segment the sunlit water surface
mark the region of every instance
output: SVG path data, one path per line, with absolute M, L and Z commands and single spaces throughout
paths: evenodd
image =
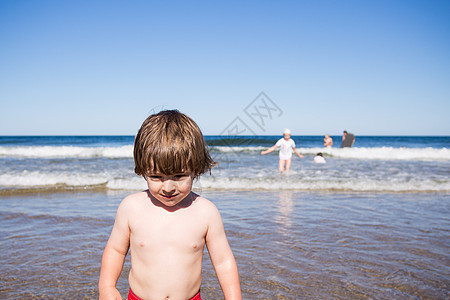
M 450 195 L 443 193 L 349 193 L 278 191 L 206 191 L 201 194 L 214 202 L 221 212 L 228 238 L 238 263 L 244 299 L 448 299 L 450 295 L 450 220 L 449 215 Z M 0 299 L 96 299 L 101 255 L 114 221 L 115 210 L 126 192 L 76 192 L 11 195 L 5 195 L 0 198 Z M 202 291 L 202 299 L 224 299 L 205 248 Z M 125 298 L 128 290 L 127 276 L 130 266 L 129 257 L 117 287 Z

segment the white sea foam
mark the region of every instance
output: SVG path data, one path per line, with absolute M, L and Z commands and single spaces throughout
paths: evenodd
M 96 157 L 115 158 L 132 158 L 132 146 L 126 145 L 125 146 L 115 147 L 86 147 L 64 146 L 34 146 L 0 147 L 0 157 L 29 158 L 92 158 Z
M 24 171 L 20 173 L 0 174 L 0 186 L 9 187 L 21 187 L 58 186 L 60 185 L 77 187 L 80 186 L 93 186 L 107 183 L 107 177 L 100 174 L 68 173 L 58 172 Z
M 446 161 L 450 160 L 450 149 L 444 148 L 403 148 L 383 147 L 365 148 L 361 147 L 347 148 L 329 148 L 318 147 L 314 148 L 298 148 L 299 152 L 305 155 L 314 155 L 320 151 L 329 157 L 352 159 L 381 160 L 431 160 Z M 0 147 L 0 157 L 25 158 L 93 158 L 97 157 L 104 158 L 133 158 L 133 145 L 126 145 L 115 147 L 86 147 L 64 146 L 32 146 Z M 238 147 L 216 146 L 210 148 L 214 151 L 226 154 L 237 154 L 246 152 L 257 157 L 260 151 L 267 148 L 259 146 Z
M 377 179 L 373 178 L 344 180 L 339 178 L 328 179 L 324 178 L 305 179 L 299 180 L 298 176 L 255 177 L 255 178 L 203 176 L 200 180 L 194 183 L 194 189 L 199 190 L 232 189 L 239 190 L 267 190 L 271 191 L 286 190 L 309 191 L 328 191 L 387 192 L 450 192 L 450 181 L 446 180 L 418 179 L 398 179 L 394 181 L 387 179 Z M 48 173 L 44 172 L 24 172 L 20 173 L 0 175 L 0 187 L 19 188 L 35 188 L 74 187 L 93 188 L 99 186 L 112 190 L 125 190 L 136 191 L 146 189 L 146 183 L 141 177 L 133 176 L 118 178 L 108 174 L 63 173 L 63 172 Z
M 450 149 L 444 148 L 437 149 L 435 148 L 406 148 L 384 147 L 375 147 L 371 148 L 365 147 L 341 148 L 332 148 L 315 147 L 311 148 L 296 148 L 302 155 L 314 155 L 320 152 L 329 157 L 352 159 L 379 160 L 429 160 L 446 161 L 450 160 Z M 238 154 L 241 152 L 254 152 L 256 156 L 261 151 L 268 148 L 257 146 L 253 147 L 231 147 L 220 146 L 212 148 L 226 154 L 234 153 Z
M 257 146 L 214 146 L 209 148 L 222 152 L 226 153 L 233 152 L 259 152 L 263 150 L 267 149 L 267 147 Z
M 223 146 L 213 146 L 211 151 L 214 158 L 221 163 L 213 169 L 212 176 L 205 175 L 196 185 L 198 189 L 277 190 L 289 189 L 303 191 L 376 191 L 411 192 L 417 191 L 450 192 L 450 179 L 448 169 L 450 162 L 450 150 L 446 148 L 432 148 L 358 147 L 341 149 L 317 147 L 313 148 L 297 148 L 306 157 L 301 160 L 295 157 L 290 176 L 277 176 L 278 161 L 276 152 L 264 156 L 260 156 L 260 151 L 267 148 L 259 146 L 231 147 Z M 56 146 L 0 146 L 0 159 L 6 163 L 0 164 L 0 189 L 57 188 L 71 187 L 94 188 L 99 187 L 110 190 L 140 190 L 146 188 L 146 182 L 132 172 L 132 144 L 123 146 L 94 147 Z M 320 166 L 312 162 L 314 155 L 319 152 L 324 153 L 327 163 Z M 23 158 L 35 160 L 29 162 Z M 48 162 L 47 159 L 56 159 Z
M 429 180 L 413 180 L 393 183 L 389 180 L 375 180 L 371 179 L 367 180 L 304 180 L 266 179 L 230 178 L 204 177 L 200 180 L 199 187 L 206 190 L 211 189 L 225 189 L 248 190 L 267 190 L 271 191 L 286 190 L 309 191 L 344 191 L 369 192 L 450 192 L 450 181 L 440 182 Z
M 132 190 L 136 191 L 143 190 L 147 188 L 147 185 L 145 181 L 141 178 L 134 177 L 132 178 L 119 178 L 108 181 L 107 185 L 106 185 L 108 189 L 115 190 Z
M 439 149 L 433 148 L 401 148 L 385 147 L 363 148 L 353 147 L 355 148 L 298 148 L 299 152 L 303 154 L 310 154 L 312 155 L 321 152 L 330 157 L 353 159 L 384 160 L 441 160 L 443 161 L 450 160 L 450 149 L 444 148 Z

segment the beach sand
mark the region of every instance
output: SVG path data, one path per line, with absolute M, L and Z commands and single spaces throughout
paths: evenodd
M 238 264 L 244 299 L 450 299 L 450 221 L 449 217 L 450 195 L 445 193 L 352 193 L 276 191 L 241 191 L 207 190 L 201 194 L 213 201 L 221 212 L 229 240 Z M 102 252 L 114 222 L 115 210 L 126 192 L 90 192 L 77 191 L 39 194 L 0 195 L 0 208 L 1 242 L 0 249 L 0 299 L 98 299 L 97 284 Z M 203 270 L 202 299 L 224 299 L 205 249 Z M 125 298 L 128 290 L 127 276 L 130 266 L 129 256 L 117 286 Z

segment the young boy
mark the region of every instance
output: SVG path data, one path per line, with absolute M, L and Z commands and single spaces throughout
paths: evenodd
M 261 152 L 261 156 L 267 154 L 273 151 L 280 146 L 279 159 L 279 171 L 281 174 L 284 170 L 289 171 L 290 169 L 292 154 L 294 151 L 300 158 L 304 157 L 297 151 L 295 147 L 295 142 L 291 138 L 291 133 L 289 129 L 284 129 L 283 136 L 275 145 L 266 150 Z
M 213 203 L 191 191 L 193 180 L 213 167 L 215 163 L 210 156 L 201 131 L 193 120 L 176 110 L 165 111 L 149 116 L 142 125 L 135 139 L 134 148 L 135 173 L 144 177 L 147 182 L 148 190 L 130 195 L 123 200 L 118 209 L 114 226 L 103 254 L 99 283 L 99 299 L 123 299 L 115 286 L 120 275 L 127 252 L 131 250 L 131 269 L 129 275 L 129 292 L 128 299 L 172 299 L 177 300 L 200 299 L 202 259 L 203 250 L 206 245 L 224 295 L 226 299 L 242 299 L 237 266 L 226 237 L 221 217 L 217 209 Z

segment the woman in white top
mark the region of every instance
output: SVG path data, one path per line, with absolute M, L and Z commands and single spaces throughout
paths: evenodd
M 261 156 L 269 153 L 280 147 L 279 158 L 279 170 L 281 174 L 284 170 L 289 171 L 290 169 L 292 154 L 294 151 L 300 158 L 304 157 L 297 151 L 295 147 L 295 142 L 290 138 L 291 134 L 290 129 L 285 129 L 283 133 L 284 137 L 277 141 L 275 145 L 266 150 L 261 152 Z

